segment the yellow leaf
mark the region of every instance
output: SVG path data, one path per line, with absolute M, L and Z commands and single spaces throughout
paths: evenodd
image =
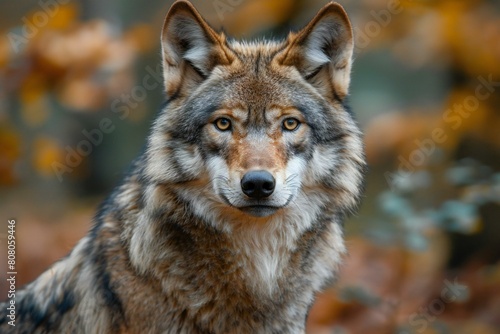
M 48 137 L 38 137 L 34 142 L 33 165 L 36 171 L 43 176 L 51 176 L 54 174 L 52 166 L 54 162 L 63 160 L 63 152 L 59 146 L 56 141 Z

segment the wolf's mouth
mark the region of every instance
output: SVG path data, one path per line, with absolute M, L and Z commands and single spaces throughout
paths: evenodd
M 280 207 L 273 206 L 259 205 L 254 205 L 250 206 L 240 207 L 238 209 L 244 212 L 253 216 L 260 217 L 264 217 L 269 216 L 273 214 L 280 209 L 282 208 Z
M 269 216 L 273 214 L 279 210 L 287 207 L 293 198 L 293 195 L 290 196 L 283 205 L 280 204 L 276 205 L 272 205 L 273 203 L 269 203 L 264 204 L 265 202 L 263 201 L 259 203 L 238 203 L 241 205 L 237 205 L 233 203 L 229 199 L 222 191 L 219 195 L 226 204 L 232 207 L 250 215 L 258 217 L 265 217 Z

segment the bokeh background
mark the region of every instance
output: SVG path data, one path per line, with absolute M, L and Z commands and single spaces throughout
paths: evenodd
M 320 295 L 310 315 L 307 333 L 500 333 L 500 1 L 489 0 L 339 0 L 351 17 L 356 32 L 356 50 L 350 102 L 365 133 L 366 150 L 370 168 L 362 210 L 345 224 L 349 255 L 337 285 Z M 129 163 L 141 150 L 149 127 L 164 98 L 159 67 L 159 36 L 163 18 L 173 1 L 99 0 L 0 1 L 0 175 L 1 249 L 0 264 L 5 268 L 7 219 L 16 218 L 18 286 L 33 279 L 70 250 L 88 229 L 96 206 L 116 184 Z M 228 34 L 237 38 L 282 37 L 291 29 L 301 28 L 326 1 L 322 0 L 192 0 L 213 27 L 223 27 Z M 5 269 L 1 269 L 1 297 L 5 299 Z M 88 153 L 80 159 L 70 156 L 77 148 Z M 95 135 L 105 119 L 107 132 Z M 95 143 L 87 144 L 91 135 Z

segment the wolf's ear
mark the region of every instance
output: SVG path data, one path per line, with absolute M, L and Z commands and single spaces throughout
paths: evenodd
M 286 66 L 295 66 L 303 76 L 324 94 L 334 94 L 343 99 L 348 93 L 353 51 L 353 35 L 351 25 L 347 15 L 342 6 L 337 3 L 331 2 L 322 8 L 307 26 L 296 34 L 290 34 L 287 46 L 282 53 L 277 56 L 280 63 Z
M 184 88 L 188 89 L 207 78 L 216 65 L 229 65 L 234 58 L 231 51 L 226 46 L 225 37 L 216 33 L 205 21 L 189 1 L 177 1 L 172 6 L 165 19 L 161 38 L 162 46 L 163 68 L 166 92 L 169 97 L 177 93 Z

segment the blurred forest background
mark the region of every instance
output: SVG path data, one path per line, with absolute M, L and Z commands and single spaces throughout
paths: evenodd
M 338 284 L 321 295 L 310 314 L 307 333 L 499 333 L 500 319 L 500 0 L 341 0 L 353 21 L 357 43 L 351 92 L 351 105 L 366 135 L 366 148 L 370 169 L 362 211 L 345 223 L 349 253 Z M 88 230 L 95 208 L 119 180 L 128 164 L 140 151 L 153 118 L 164 98 L 159 71 L 159 38 L 162 21 L 172 1 L 98 0 L 0 1 L 0 170 L 1 254 L 5 254 L 7 218 L 16 218 L 18 287 L 34 278 L 55 261 L 66 254 Z M 282 37 L 291 29 L 299 29 L 325 4 L 325 0 L 192 0 L 214 28 L 223 26 L 228 34 L 237 38 Z M 5 296 L 5 269 L 1 269 L 1 296 Z M 78 149 L 88 153 L 80 160 L 70 153 Z M 5 268 L 6 255 L 0 255 L 0 265 Z M 94 135 L 101 128 L 101 137 Z

